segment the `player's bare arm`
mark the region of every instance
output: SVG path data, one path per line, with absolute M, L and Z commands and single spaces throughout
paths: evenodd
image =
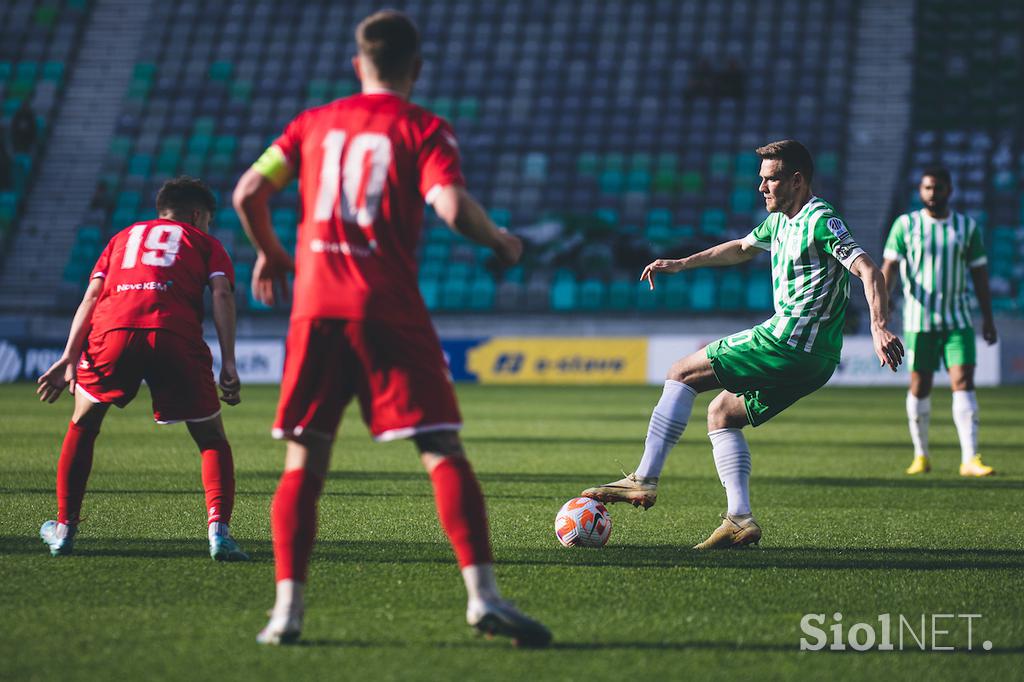
M 970 269 L 973 286 L 983 318 L 982 331 L 982 336 L 989 345 L 995 344 L 998 339 L 992 309 L 988 269 L 986 265 L 979 265 Z
M 892 295 L 898 281 L 897 275 L 899 263 L 897 260 L 887 258 L 883 260 L 882 270 L 881 268 L 888 300 L 887 309 L 890 313 L 894 307 L 894 300 Z
M 887 365 L 895 372 L 903 360 L 904 348 L 900 339 L 887 328 L 888 298 L 885 276 L 867 254 L 861 254 L 851 266 L 850 272 L 863 281 L 865 294 L 870 313 L 870 326 L 874 349 L 881 365 Z
M 655 287 L 653 278 L 655 273 L 673 274 L 686 270 L 704 267 L 715 267 L 735 265 L 751 260 L 760 250 L 742 239 L 738 239 L 722 243 L 705 250 L 681 259 L 657 259 L 645 267 L 640 277 L 641 281 L 647 280 L 652 291 Z
M 490 248 L 504 265 L 510 266 L 516 264 L 521 256 L 523 248 L 521 240 L 506 230 L 495 225 L 481 205 L 462 186 L 450 185 L 443 188 L 434 200 L 432 206 L 439 217 L 455 232 L 479 244 Z
M 267 305 L 275 305 L 275 285 L 286 299 L 288 295 L 287 275 L 295 271 L 294 261 L 284 248 L 274 231 L 271 222 L 269 203 L 271 196 L 280 188 L 254 167 L 247 170 L 240 178 L 233 193 L 233 205 L 247 234 L 258 252 L 252 275 L 252 287 L 254 298 Z
M 37 394 L 41 401 L 52 403 L 56 401 L 65 387 L 68 387 L 70 393 L 74 395 L 77 379 L 77 365 L 91 325 L 92 312 L 103 290 L 105 279 L 101 277 L 93 277 L 73 319 L 65 349 L 61 356 L 38 380 Z
M 240 382 L 236 366 L 235 348 L 236 318 L 235 299 L 230 282 L 226 276 L 217 276 L 212 278 L 210 284 L 212 292 L 212 313 L 221 352 L 221 368 L 219 377 L 220 399 L 228 405 L 237 405 L 240 401 Z

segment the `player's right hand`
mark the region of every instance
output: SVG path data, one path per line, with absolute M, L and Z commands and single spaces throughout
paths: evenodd
M 640 281 L 647 280 L 651 291 L 655 288 L 653 277 L 655 272 L 661 272 L 669 274 L 676 273 L 683 269 L 682 260 L 663 259 L 659 259 L 654 261 L 645 267 L 640 277 Z
M 42 402 L 54 403 L 59 398 L 64 388 L 68 387 L 69 393 L 74 394 L 77 383 L 77 363 L 68 358 L 62 357 L 49 368 L 38 380 L 37 394 Z
M 510 233 L 504 228 L 498 228 L 498 234 L 497 241 L 493 248 L 494 253 L 501 263 L 506 266 L 512 266 L 518 263 L 523 251 L 523 245 L 520 238 Z
M 231 406 L 236 405 L 240 403 L 240 380 L 238 376 L 237 371 L 233 368 L 222 367 L 219 378 L 219 386 L 221 393 L 220 400 Z
M 275 254 L 270 254 L 262 251 L 258 252 L 252 275 L 252 290 L 254 298 L 264 304 L 270 306 L 275 305 L 275 287 L 280 291 L 283 298 L 288 299 L 289 291 L 287 276 L 295 271 L 294 260 L 283 250 Z

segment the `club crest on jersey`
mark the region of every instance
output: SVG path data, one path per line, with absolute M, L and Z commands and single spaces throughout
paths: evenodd
M 849 230 L 845 225 L 842 220 L 837 217 L 833 217 L 827 220 L 827 226 L 836 238 L 842 240 L 850 236 Z

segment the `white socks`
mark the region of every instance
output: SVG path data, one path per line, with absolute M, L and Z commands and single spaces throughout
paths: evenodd
M 906 398 L 906 408 L 910 433 L 914 449 L 915 455 L 928 455 L 928 433 L 930 420 L 931 406 L 930 395 L 920 399 L 908 391 Z
M 658 478 L 663 468 L 668 454 L 678 441 L 686 427 L 697 393 L 694 389 L 683 383 L 672 380 L 666 380 L 662 395 L 652 414 L 646 439 L 644 454 L 634 474 L 640 478 Z
M 467 592 L 468 600 L 471 604 L 475 602 L 493 602 L 501 599 L 497 585 L 492 564 L 473 564 L 461 569 Z
M 214 540 L 215 536 L 228 536 L 230 533 L 228 524 L 220 522 L 213 522 L 208 525 L 208 536 L 211 542 Z
M 961 447 L 962 463 L 967 463 L 977 454 L 978 430 L 978 408 L 975 391 L 952 391 L 952 409 L 953 419 L 956 426 Z
M 304 603 L 304 583 L 289 579 L 276 581 L 276 595 L 275 604 L 271 614 L 272 619 L 286 620 L 302 614 Z
M 749 480 L 751 469 L 751 457 L 749 448 L 740 429 L 728 428 L 713 431 L 708 434 L 712 444 L 714 460 L 721 482 L 726 489 L 728 505 L 728 514 L 733 515 L 750 514 L 749 489 Z

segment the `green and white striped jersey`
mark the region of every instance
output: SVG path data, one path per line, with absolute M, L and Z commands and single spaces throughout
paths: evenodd
M 777 341 L 793 348 L 839 361 L 843 338 L 842 333 L 849 296 L 849 268 L 864 252 L 854 240 L 846 226 L 829 203 L 813 196 L 792 220 L 780 212 L 772 213 L 743 240 L 748 244 L 771 252 L 775 315 L 757 327 Z
M 970 303 L 967 287 L 968 269 L 983 266 L 987 261 L 983 244 L 981 230 L 973 218 L 951 211 L 946 218 L 935 220 L 924 209 L 897 217 L 885 244 L 884 255 L 886 259 L 899 261 L 903 284 L 904 306 L 903 316 L 905 331 L 912 332 L 954 330 L 972 326 Z

